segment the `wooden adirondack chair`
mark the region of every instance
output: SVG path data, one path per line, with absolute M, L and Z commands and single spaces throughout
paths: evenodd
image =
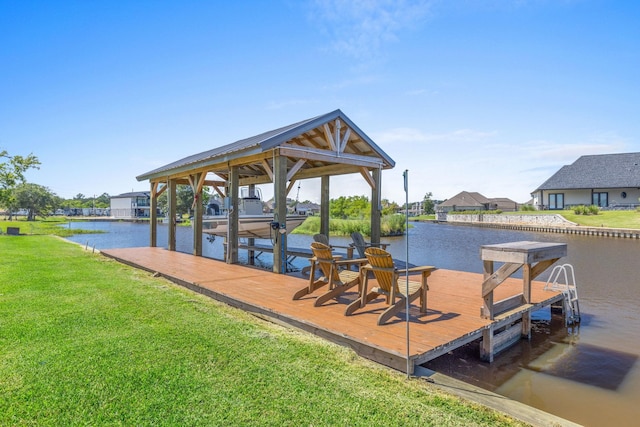
M 363 235 L 359 232 L 354 232 L 350 235 L 353 241 L 350 245 L 355 248 L 358 253 L 359 258 L 365 258 L 365 249 L 369 247 L 374 247 L 371 243 L 365 241 Z M 389 244 L 385 243 L 381 243 L 377 246 L 385 250 Z
M 352 271 L 341 267 L 355 264 L 364 264 L 368 261 L 365 259 L 353 260 L 355 259 L 344 260 L 334 256 L 329 246 L 319 242 L 311 242 L 311 248 L 314 256 L 310 259 L 311 265 L 309 283 L 306 287 L 298 291 L 294 294 L 293 299 L 296 300 L 304 296 L 313 292 L 324 285 L 328 285 L 328 291 L 318 297 L 313 305 L 316 307 L 333 298 L 338 296 L 352 287 L 361 284 L 360 274 L 359 271 Z M 322 276 L 316 279 L 316 269 L 320 269 Z
M 331 245 L 327 236 L 323 234 L 318 233 L 313 236 L 314 241 L 322 243 L 327 246 L 333 249 L 335 248 L 342 249 L 346 249 L 347 258 L 353 258 L 353 245 L 345 246 Z M 364 253 L 359 257 L 364 259 Z
M 431 266 L 414 267 L 409 269 L 409 273 L 421 273 L 421 281 L 409 281 L 409 293 L 406 292 L 406 283 L 398 283 L 403 271 L 396 268 L 391 254 L 381 248 L 370 247 L 365 250 L 365 254 L 369 263 L 361 268 L 361 274 L 363 278 L 361 289 L 361 297 L 347 307 L 345 314 L 350 315 L 358 309 L 363 307 L 368 303 L 381 295 L 385 295 L 388 308 L 379 316 L 377 324 L 382 325 L 406 306 L 405 298 L 409 298 L 409 303 L 420 297 L 420 311 L 425 314 L 427 310 L 427 293 L 428 289 L 427 278 L 436 268 Z M 368 292 L 368 271 L 372 271 L 378 285 Z

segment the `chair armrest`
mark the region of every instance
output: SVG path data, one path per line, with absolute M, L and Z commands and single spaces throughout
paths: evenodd
M 337 265 L 343 265 L 360 264 L 360 265 L 364 264 L 368 262 L 366 258 L 361 258 L 363 259 L 351 259 L 339 260 L 335 261 L 336 266 Z
M 386 250 L 387 247 L 390 246 L 390 243 L 384 243 L 374 244 L 366 242 L 364 246 L 366 248 L 372 247 L 376 247 Z M 353 243 L 349 244 L 354 247 L 357 246 Z
M 426 273 L 426 272 L 430 273 L 436 270 L 437 270 L 437 268 L 433 266 L 419 266 L 417 267 L 409 268 L 408 271 L 410 274 L 413 273 Z
M 348 249 L 350 246 L 334 245 L 330 245 L 330 248 Z

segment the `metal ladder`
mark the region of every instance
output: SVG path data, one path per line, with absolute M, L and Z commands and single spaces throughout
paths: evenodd
M 574 270 L 573 266 L 570 264 L 563 264 L 554 267 L 545 285 L 544 289 L 562 292 L 564 296 L 564 304 L 566 325 L 580 323 L 580 312 L 578 296 Z M 559 283 L 559 280 L 563 278 L 565 283 Z

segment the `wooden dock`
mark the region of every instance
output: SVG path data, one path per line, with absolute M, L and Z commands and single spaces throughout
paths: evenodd
M 280 324 L 299 328 L 336 343 L 350 347 L 361 356 L 402 371 L 407 369 L 407 344 L 405 316 L 403 312 L 397 318 L 382 326 L 376 326 L 377 317 L 386 306 L 382 299 L 375 300 L 351 316 L 344 316 L 345 307 L 357 297 L 357 291 L 345 294 L 336 301 L 317 307 L 313 307 L 314 300 L 323 290 L 296 301 L 292 301 L 292 295 L 307 284 L 307 280 L 298 275 L 285 275 L 241 265 L 231 265 L 220 261 L 154 247 L 102 250 L 103 254 L 124 263 L 162 276 L 176 283 L 220 301 Z M 409 354 L 409 368 L 412 373 L 414 367 L 482 337 L 485 331 L 507 323 L 503 315 L 492 320 L 481 317 L 483 274 L 438 269 L 429 278 L 427 313 L 420 313 L 417 306 L 412 306 L 410 313 Z M 507 314 L 515 322 L 524 315 L 562 300 L 562 293 L 543 290 L 544 283 L 534 281 L 531 286 L 531 299 L 529 303 Z M 522 280 L 510 278 L 494 291 L 496 300 L 509 298 L 522 292 Z

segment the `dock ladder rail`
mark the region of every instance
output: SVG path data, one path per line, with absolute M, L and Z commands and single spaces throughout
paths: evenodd
M 563 264 L 554 267 L 545 285 L 544 290 L 550 290 L 562 292 L 564 296 L 565 319 L 567 324 L 575 324 L 580 322 L 580 312 L 578 296 L 574 270 L 573 266 L 570 264 Z M 559 282 L 564 278 L 564 283 Z

